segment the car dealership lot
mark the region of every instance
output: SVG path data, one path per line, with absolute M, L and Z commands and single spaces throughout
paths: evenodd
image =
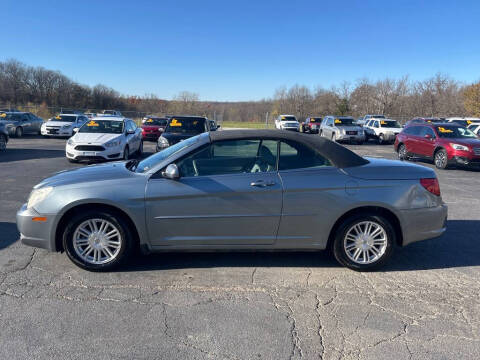
M 326 253 L 197 253 L 163 254 L 137 258 L 132 264 L 112 273 L 89 273 L 74 266 L 66 256 L 24 246 L 19 243 L 15 223 L 15 213 L 26 200 L 33 185 L 54 172 L 85 165 L 69 164 L 65 158 L 65 140 L 27 136 L 9 142 L 7 151 L 0 154 L 0 261 L 0 358 L 153 358 L 285 359 L 290 358 L 383 358 L 386 352 L 394 353 L 394 359 L 480 358 L 480 243 L 478 234 L 480 230 L 480 172 L 468 170 L 437 170 L 444 201 L 449 205 L 448 232 L 441 238 L 417 243 L 398 250 L 383 272 L 357 273 L 341 267 Z M 348 146 L 362 155 L 395 158 L 392 145 Z M 145 153 L 153 151 L 155 143 L 145 143 Z

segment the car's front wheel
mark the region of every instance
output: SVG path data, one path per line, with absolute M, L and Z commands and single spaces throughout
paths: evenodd
M 398 147 L 398 156 L 399 160 L 407 160 L 407 150 L 405 145 L 404 144 L 400 144 Z
M 63 246 L 68 256 L 73 263 L 84 269 L 92 271 L 109 271 L 121 264 L 127 259 L 131 251 L 133 238 L 130 229 L 125 225 L 126 221 L 122 217 L 107 211 L 88 211 L 74 216 L 66 227 L 63 236 Z
M 140 143 L 137 153 L 138 157 L 140 157 L 141 158 L 143 154 L 143 141 L 144 140 L 140 141 Z
M 124 160 L 128 160 L 130 155 L 129 153 L 129 149 L 128 145 L 126 146 L 125 146 L 123 154 L 123 158 Z
M 437 150 L 434 156 L 434 160 L 435 166 L 439 169 L 446 169 L 448 165 L 448 159 L 446 151 L 443 149 Z
M 366 271 L 375 269 L 384 265 L 393 253 L 395 241 L 395 231 L 389 220 L 381 216 L 374 214 L 366 214 L 353 216 L 346 219 L 336 232 L 333 247 L 335 257 L 339 263 L 351 269 L 358 271 Z
M 17 127 L 15 131 L 15 137 L 17 138 L 21 138 L 23 135 L 23 128 L 21 127 Z

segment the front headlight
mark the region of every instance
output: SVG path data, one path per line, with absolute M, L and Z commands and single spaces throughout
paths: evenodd
M 27 203 L 27 207 L 28 209 L 35 206 L 36 205 L 45 199 L 53 189 L 52 187 L 43 187 L 45 188 L 35 189 L 33 190 L 30 195 Z
M 109 148 L 119 146 L 121 142 L 120 140 L 114 140 L 107 142 L 105 145 L 105 147 Z
M 72 139 L 71 137 L 67 142 L 67 145 L 72 146 L 76 145 L 75 144 L 75 143 Z
M 167 139 L 163 137 L 159 137 L 159 140 L 158 141 L 161 146 L 167 146 L 168 148 L 169 144 L 169 143 Z
M 458 144 L 453 143 L 449 144 L 456 150 L 469 151 L 469 148 L 466 146 Z

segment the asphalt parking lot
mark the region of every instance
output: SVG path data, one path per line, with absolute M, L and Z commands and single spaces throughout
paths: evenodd
M 191 253 L 142 256 L 126 267 L 114 273 L 89 273 L 74 266 L 64 255 L 24 246 L 19 242 L 15 222 L 15 213 L 26 200 L 32 186 L 56 171 L 81 166 L 68 163 L 64 152 L 65 140 L 25 136 L 21 139 L 11 139 L 7 151 L 0 155 L 0 359 L 84 359 L 319 359 L 480 359 L 480 172 L 464 170 L 437 170 L 443 197 L 449 208 L 448 231 L 444 236 L 397 249 L 389 265 L 380 272 L 358 273 L 341 267 L 326 253 Z M 362 155 L 395 158 L 392 145 L 368 145 L 350 147 Z M 146 144 L 145 151 L 153 151 L 153 144 Z

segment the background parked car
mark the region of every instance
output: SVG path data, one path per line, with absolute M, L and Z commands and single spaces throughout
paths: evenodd
M 104 110 L 100 113 L 96 115 L 99 116 L 110 116 L 119 117 L 123 117 L 122 113 L 120 111 L 116 110 Z
M 352 143 L 363 144 L 366 138 L 365 133 L 362 127 L 356 124 L 356 122 L 354 118 L 346 116 L 326 116 L 323 120 L 321 124 L 320 131 L 320 135 L 329 139 L 333 141 L 346 141 Z
M 478 136 L 480 136 L 480 124 L 472 123 L 474 124 L 470 124 L 467 128 L 473 132 Z
M 462 126 L 451 123 L 436 123 L 434 124 L 424 123 L 422 124 L 414 124 L 406 127 L 397 137 L 394 147 L 397 152 L 400 159 L 403 160 L 413 157 L 417 157 L 425 159 L 433 160 L 437 168 L 444 169 L 451 165 L 472 166 L 480 166 L 480 139 L 473 132 Z
M 358 119 L 357 120 L 357 124 L 361 126 L 363 126 L 368 121 L 372 119 L 385 119 L 385 116 L 380 114 L 368 114 L 363 117 Z
M 43 123 L 41 127 L 41 135 L 48 137 L 69 137 L 73 136 L 73 129 L 80 128 L 83 124 L 89 120 L 87 116 L 83 114 L 82 115 L 74 114 L 60 114 Z
M 320 127 L 322 122 L 322 118 L 320 117 L 308 117 L 304 122 L 300 124 L 300 130 L 301 132 L 310 133 L 319 133 Z
M 463 118 L 457 117 L 451 117 L 449 118 L 445 118 L 446 122 L 453 123 L 455 123 L 462 126 L 467 127 L 472 124 L 480 124 L 480 118 L 467 117 Z
M 66 157 L 70 162 L 87 161 L 99 161 L 125 159 L 129 159 L 132 154 L 137 153 L 141 155 L 143 151 L 143 145 L 141 129 L 137 127 L 133 120 L 125 118 L 107 117 L 98 117 L 88 121 L 67 141 L 66 148 Z
M 0 122 L 0 151 L 2 151 L 6 150 L 7 144 L 9 140 L 9 135 L 7 130 L 5 124 L 4 124 Z
M 165 130 L 158 139 L 156 150 L 157 152 L 165 149 L 172 145 L 196 135 L 210 131 L 210 123 L 208 119 L 204 117 L 190 116 L 172 116 L 169 120 L 168 124 Z
M 300 125 L 295 116 L 293 115 L 280 115 L 276 118 L 275 123 L 275 125 L 276 129 L 283 130 L 299 131 L 300 129 Z
M 418 117 L 410 120 L 405 124 L 408 125 L 414 124 L 429 123 L 442 123 L 446 121 L 441 119 L 442 118 L 430 117 L 425 118 L 423 117 Z
M 372 138 L 376 140 L 381 144 L 388 143 L 394 143 L 396 136 L 402 131 L 402 127 L 396 120 L 390 119 L 372 119 L 367 121 L 367 122 L 363 127 L 369 139 Z
M 42 125 L 44 121 L 40 118 L 31 113 L 27 112 L 4 112 L 0 114 L 0 122 L 4 124 L 10 136 L 21 137 L 25 134 L 40 134 Z
M 145 121 L 141 127 L 142 131 L 142 136 L 143 140 L 148 141 L 155 141 L 155 143 L 164 131 L 166 127 L 168 122 L 168 118 L 152 116 Z

